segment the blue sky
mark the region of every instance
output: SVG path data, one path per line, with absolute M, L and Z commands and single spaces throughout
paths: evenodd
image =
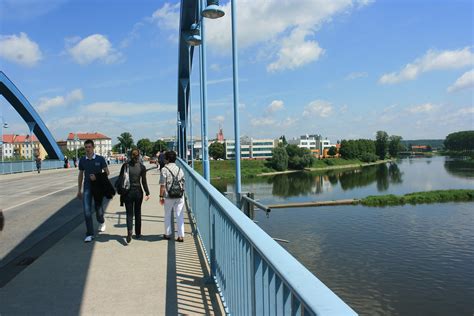
M 450 132 L 474 128 L 474 3 L 468 0 L 435 1 L 419 0 L 340 0 L 336 1 L 310 0 L 240 0 L 238 4 L 238 21 L 241 133 L 254 137 L 277 137 L 284 134 L 289 138 L 304 134 L 321 134 L 334 141 L 346 138 L 373 138 L 376 131 L 383 130 L 407 139 L 428 138 L 443 138 Z M 101 132 L 115 139 L 123 131 L 131 132 L 135 139 L 147 137 L 153 140 L 174 135 L 176 123 L 176 104 L 179 1 L 133 1 L 1 0 L 0 5 L 0 69 L 6 73 L 34 106 L 57 139 L 64 139 L 69 132 Z M 221 1 L 227 16 L 206 23 L 208 74 L 209 134 L 215 135 L 220 124 L 227 139 L 233 137 L 230 25 L 230 3 Z M 26 133 L 27 126 L 2 97 L 0 103 L 2 115 L 10 127 L 5 132 Z M 198 58 L 196 53 L 192 81 L 192 110 L 195 135 L 199 135 L 199 103 Z

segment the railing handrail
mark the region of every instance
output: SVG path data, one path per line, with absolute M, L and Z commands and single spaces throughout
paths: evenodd
M 203 189 L 209 193 L 211 197 L 240 232 L 255 249 L 279 275 L 298 298 L 304 303 L 305 307 L 318 315 L 357 315 L 351 308 L 315 276 L 257 225 L 247 217 L 232 203 L 226 198 L 222 194 L 195 171 L 188 166 L 183 160 L 179 159 L 180 166 L 185 169 Z

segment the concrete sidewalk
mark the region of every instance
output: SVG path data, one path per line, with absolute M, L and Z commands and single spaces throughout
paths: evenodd
M 119 196 L 115 197 L 106 208 L 106 231 L 97 235 L 94 242 L 87 244 L 83 243 L 86 224 L 82 223 L 30 265 L 0 290 L 0 315 L 35 314 L 74 315 L 78 314 L 91 315 L 134 315 L 223 314 L 223 309 L 214 285 L 204 284 L 208 271 L 197 237 L 192 236 L 190 222 L 186 217 L 186 235 L 184 243 L 162 240 L 164 209 L 158 202 L 159 190 L 157 170 L 150 170 L 148 178 L 152 199 L 142 204 L 142 231 L 143 237 L 139 240 L 134 239 L 128 246 L 125 240 L 126 230 L 126 217 L 124 207 L 119 207 Z

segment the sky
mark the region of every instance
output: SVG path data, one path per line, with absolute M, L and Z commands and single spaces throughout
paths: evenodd
M 390 135 L 399 135 L 406 139 L 443 138 L 451 132 L 474 129 L 474 2 L 470 0 L 241 0 L 237 2 L 237 29 L 239 68 L 239 106 L 241 134 L 256 138 L 276 138 L 284 134 L 288 139 L 306 134 L 319 134 L 333 141 L 356 138 L 373 138 L 377 130 L 384 130 Z M 0 68 L 16 85 L 38 112 L 56 139 L 65 139 L 69 132 L 101 132 L 115 140 L 124 131 L 130 132 L 136 140 L 147 137 L 152 140 L 175 135 L 177 110 L 178 33 L 180 1 L 122 0 L 110 1 L 76 0 L 0 0 Z M 230 5 L 229 1 L 220 1 L 226 15 L 219 20 L 206 20 L 207 73 L 209 136 L 213 139 L 221 125 L 226 139 L 234 139 Z M 195 51 L 191 90 L 191 108 L 194 135 L 200 135 L 199 54 Z M 0 114 L 9 126 L 3 133 L 28 133 L 27 125 L 4 98 L 0 97 Z

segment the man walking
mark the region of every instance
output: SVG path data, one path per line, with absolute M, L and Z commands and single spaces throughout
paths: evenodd
M 84 145 L 86 155 L 80 158 L 79 163 L 78 189 L 77 198 L 82 200 L 85 220 L 87 230 L 85 242 L 91 242 L 94 237 L 92 214 L 92 202 L 93 198 L 91 188 L 91 182 L 97 180 L 95 174 L 106 172 L 107 176 L 110 174 L 105 160 L 102 156 L 94 154 L 94 142 L 89 139 L 84 142 Z M 94 203 L 97 221 L 99 222 L 99 226 L 98 230 L 101 232 L 105 231 L 104 211 L 101 203 Z
M 160 186 L 160 204 L 164 205 L 165 213 L 164 219 L 165 231 L 163 238 L 168 240 L 171 239 L 171 234 L 174 234 L 174 223 L 171 223 L 171 216 L 173 209 L 175 212 L 175 216 L 177 221 L 178 233 L 177 242 L 184 242 L 184 214 L 183 210 L 184 204 L 184 172 L 175 164 L 176 158 L 176 152 L 172 151 L 168 151 L 165 155 L 165 158 L 168 163 L 161 169 Z
M 36 156 L 35 160 L 36 164 L 37 172 L 40 173 L 41 169 L 41 165 L 42 161 L 40 156 L 38 156 L 40 155 Z

